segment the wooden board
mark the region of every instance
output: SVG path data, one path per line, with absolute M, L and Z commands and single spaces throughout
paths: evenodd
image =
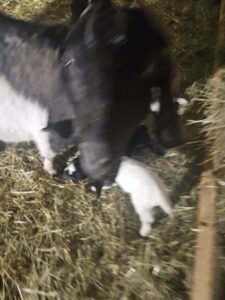
M 220 275 L 218 263 L 218 256 L 219 256 L 217 244 L 216 223 L 216 209 L 215 205 L 216 195 L 216 185 L 215 178 L 211 170 L 207 170 L 202 173 L 201 180 L 199 195 L 198 216 L 198 232 L 196 250 L 195 265 L 193 279 L 193 287 L 191 295 L 191 300 L 215 300 L 220 298 Z
M 195 262 L 193 278 L 193 283 L 190 300 L 224 300 L 224 287 L 222 283 L 223 277 L 219 264 L 219 258 L 220 252 L 218 243 L 218 239 L 216 227 L 216 199 L 217 195 L 216 186 L 216 180 L 213 171 L 218 169 L 221 163 L 219 157 L 214 154 L 210 163 L 210 155 L 206 155 L 206 160 L 209 161 L 202 174 L 201 178 L 199 194 L 198 217 L 198 231 Z M 221 0 L 218 33 L 218 39 L 215 54 L 215 73 L 221 67 L 225 67 L 225 0 Z

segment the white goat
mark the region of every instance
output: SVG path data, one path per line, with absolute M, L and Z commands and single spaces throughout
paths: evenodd
M 164 212 L 171 216 L 172 214 L 172 206 L 171 201 L 167 194 L 165 185 L 159 177 L 148 167 L 144 164 L 136 160 L 125 157 L 122 157 L 121 162 L 117 176 L 115 180 L 122 190 L 130 194 L 131 200 L 135 210 L 138 215 L 141 222 L 141 227 L 139 232 L 141 236 L 145 237 L 150 233 L 151 229 L 151 224 L 154 222 L 153 209 L 156 206 L 160 206 Z

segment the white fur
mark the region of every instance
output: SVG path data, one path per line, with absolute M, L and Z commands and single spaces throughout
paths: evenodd
M 150 104 L 150 111 L 157 113 L 161 112 L 160 111 L 160 102 L 158 101 L 156 101 Z
M 74 164 L 72 163 L 70 163 L 64 170 L 66 173 L 67 171 L 69 175 L 72 176 L 77 170 Z
M 188 100 L 184 98 L 174 98 L 174 99 L 178 104 L 183 105 L 185 106 L 189 104 Z
M 130 194 L 132 203 L 136 212 L 140 219 L 141 223 L 141 227 L 139 232 L 141 236 L 145 237 L 150 233 L 151 229 L 151 224 L 154 222 L 153 209 L 156 206 L 160 206 L 164 212 L 171 216 L 172 212 L 172 205 L 170 199 L 167 194 L 165 185 L 162 181 L 152 170 L 142 163 L 135 160 L 126 157 L 122 159 L 116 179 L 116 181 L 121 188 L 121 189 Z
M 49 141 L 49 133 L 41 130 L 46 127 L 48 123 L 48 113 L 47 109 L 39 105 L 38 103 L 26 98 L 15 90 L 13 88 L 4 76 L 0 76 L 0 97 L 1 101 L 0 110 L 0 140 L 8 142 L 25 142 L 34 141 L 39 149 L 40 153 L 44 159 L 44 167 L 50 174 L 54 174 L 55 172 L 52 165 L 52 160 L 55 155 L 50 146 Z
M 153 98 L 153 102 L 150 103 L 150 111 L 156 113 L 157 115 L 160 111 L 161 106 L 159 98 L 155 97 Z M 187 99 L 183 98 L 173 98 L 174 103 L 179 103 L 177 104 L 185 106 L 189 103 Z
M 115 183 L 111 184 L 113 185 L 104 186 L 103 185 L 102 190 L 106 190 L 110 189 L 115 186 L 117 186 L 117 184 Z M 91 186 L 91 191 L 96 192 L 96 188 L 93 186 Z

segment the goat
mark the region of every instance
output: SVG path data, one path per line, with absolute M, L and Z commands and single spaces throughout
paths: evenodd
M 142 163 L 136 160 L 127 157 L 123 157 L 116 177 L 115 181 L 124 192 L 129 193 L 133 207 L 138 215 L 141 222 L 141 227 L 139 232 L 141 236 L 146 237 L 150 232 L 152 223 L 154 222 L 153 209 L 156 206 L 160 206 L 165 213 L 171 216 L 172 214 L 172 206 L 171 201 L 167 193 L 165 185 L 162 181 L 152 170 Z
M 162 145 L 169 146 L 178 144 L 178 128 L 176 110 L 172 98 L 169 79 L 171 71 L 167 42 L 154 20 L 148 18 L 143 9 L 118 9 L 113 7 L 111 1 L 100 0 L 93 3 L 71 28 L 60 27 L 47 27 L 19 20 L 0 14 L 0 91 L 1 101 L 0 140 L 8 142 L 34 141 L 37 146 L 44 161 L 44 168 L 51 174 L 55 173 L 52 163 L 54 156 L 65 147 L 71 144 L 75 144 L 79 147 L 81 168 L 90 181 L 102 185 L 106 181 L 114 180 L 117 172 L 121 157 L 135 130 L 147 113 L 151 99 L 149 89 L 155 85 L 160 86 L 162 95 L 160 99 L 161 107 L 156 119 L 156 130 Z
M 52 174 L 55 172 L 52 165 L 52 160 L 56 153 L 51 140 L 54 136 L 44 129 L 54 124 L 60 126 L 63 137 L 60 137 L 62 147 L 67 137 L 71 135 L 73 125 L 71 121 L 74 117 L 71 106 L 60 83 L 59 74 L 59 65 L 60 55 L 59 46 L 66 32 L 65 27 L 47 27 L 41 26 L 27 22 L 16 20 L 10 17 L 0 14 L 0 95 L 1 99 L 0 114 L 0 140 L 7 142 L 19 142 L 34 141 L 36 144 L 44 160 L 44 166 L 47 171 Z
M 114 8 L 110 0 L 104 1 L 99 0 L 90 5 L 88 10 L 78 19 L 65 41 L 63 57 L 64 63 L 67 67 L 62 70 L 68 97 L 73 105 L 77 121 L 79 136 L 79 145 L 81 164 L 83 171 L 92 182 L 100 182 L 114 178 L 119 165 L 120 159 L 134 132 L 148 112 L 151 99 L 150 87 L 159 86 L 161 91 L 160 104 L 160 110 L 156 117 L 156 130 L 160 143 L 167 148 L 178 145 L 179 135 L 176 110 L 171 91 L 171 74 L 173 69 L 170 57 L 168 44 L 155 19 L 148 16 L 143 9 L 124 9 Z M 86 108 L 81 110 L 84 99 L 89 99 Z
M 167 215 L 172 216 L 172 204 L 170 199 L 168 195 L 166 187 L 162 180 L 148 167 L 144 164 L 136 160 L 124 156 L 121 157 L 121 161 L 115 181 L 114 185 L 118 185 L 122 190 L 124 192 L 129 194 L 131 201 L 135 211 L 138 215 L 141 223 L 139 233 L 142 237 L 146 237 L 150 233 L 152 226 L 154 222 L 154 213 L 153 211 L 154 207 L 159 206 Z M 91 186 L 91 190 L 99 193 L 95 186 Z M 70 168 L 70 170 L 73 174 L 74 169 Z M 104 189 L 110 188 L 110 186 L 105 186 Z

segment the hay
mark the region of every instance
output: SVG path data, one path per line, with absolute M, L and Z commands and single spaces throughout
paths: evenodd
M 46 175 L 43 170 L 40 158 L 35 148 L 21 146 L 13 147 L 0 154 L 0 295 L 0 299 L 31 299 L 58 299 L 62 300 L 73 299 L 130 299 L 179 300 L 188 298 L 188 293 L 191 283 L 191 274 L 195 241 L 196 225 L 196 197 L 198 185 L 198 178 L 201 168 L 201 136 L 198 125 L 193 124 L 184 128 L 184 135 L 188 143 L 176 150 L 169 151 L 164 158 L 151 154 L 139 157 L 148 163 L 165 181 L 176 205 L 173 219 L 162 218 L 159 212 L 159 218 L 150 238 L 143 240 L 138 235 L 139 222 L 132 208 L 128 197 L 116 188 L 104 193 L 100 201 L 96 201 L 94 195 L 88 191 L 86 183 L 75 184 L 71 182 L 64 182 Z M 212 65 L 212 58 L 216 14 L 208 7 L 204 7 L 204 0 L 195 0 L 180 4 L 175 1 L 137 1 L 140 4 L 147 5 L 151 2 L 158 8 L 168 26 L 172 32 L 173 49 L 184 74 L 185 88 L 200 77 L 207 76 Z M 26 0 L 0 1 L 0 10 L 25 19 L 37 19 L 41 22 L 68 22 L 70 17 L 69 1 Z M 183 124 L 190 118 L 194 119 L 200 116 L 196 111 L 197 104 L 193 101 L 182 113 Z M 208 36 L 212 37 L 209 44 Z
M 146 240 L 140 239 L 137 234 L 139 224 L 127 197 L 116 188 L 104 194 L 100 202 L 96 202 L 94 195 L 86 192 L 87 187 L 84 183 L 76 185 L 70 182 L 65 183 L 54 180 L 43 172 L 42 165 L 36 150 L 19 148 L 11 149 L 1 154 L 0 175 L 1 187 L 0 191 L 1 205 L 0 223 L 1 233 L 0 243 L 1 247 L 1 278 L 3 289 L 1 294 L 3 299 L 22 299 L 19 294 L 23 295 L 24 299 L 39 299 L 40 294 L 45 299 L 83 299 L 87 297 L 95 299 L 119 299 L 123 297 L 138 299 L 151 299 L 150 296 L 160 299 L 172 299 L 176 294 L 179 300 L 186 295 L 186 286 L 190 286 L 190 278 L 186 275 L 190 273 L 190 265 L 193 255 L 195 214 L 193 214 L 195 203 L 195 191 L 190 195 L 183 196 L 175 209 L 175 216 L 174 220 L 160 219 L 150 239 Z M 175 184 L 176 178 L 182 174 L 182 161 L 179 162 L 180 168 L 177 175 L 174 171 L 173 158 L 169 156 L 163 175 Z M 174 178 L 169 178 L 172 170 Z M 155 170 L 159 169 L 155 164 Z
M 71 14 L 70 6 L 72 1 L 68 0 L 31 0 L 33 1 L 27 0 L 0 0 L 0 11 L 16 17 L 20 19 L 29 20 L 36 20 L 42 23 L 55 24 L 59 23 L 61 24 L 70 22 Z

